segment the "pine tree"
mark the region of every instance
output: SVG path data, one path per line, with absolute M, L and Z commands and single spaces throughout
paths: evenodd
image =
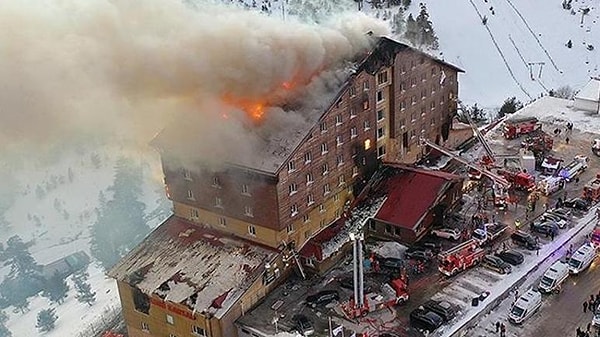
M 37 317 L 37 321 L 36 328 L 41 332 L 47 332 L 53 330 L 55 327 L 55 323 L 58 318 L 53 307 L 48 309 L 42 310 L 38 313 Z
M 396 35 L 400 35 L 405 29 L 406 25 L 406 21 L 404 17 L 404 11 L 402 7 L 398 7 L 398 9 L 397 13 L 393 15 L 391 24 L 392 26 L 392 32 Z
M 404 35 L 404 36 L 412 45 L 416 46 L 418 33 L 419 31 L 417 24 L 411 13 L 408 17 L 406 21 L 406 29 Z
M 52 302 L 59 304 L 62 304 L 67 296 L 67 293 L 69 289 L 65 279 L 58 273 L 56 273 L 46 281 L 45 287 L 42 296 L 46 297 Z
M 502 117 L 507 114 L 511 114 L 515 112 L 523 107 L 523 104 L 514 97 L 510 98 L 507 98 L 504 102 L 499 112 L 499 116 Z
M 8 317 L 4 311 L 0 311 L 0 337 L 11 337 L 12 335 L 11 331 L 5 325 L 8 320 Z
M 433 25 L 429 18 L 429 15 L 425 4 L 421 2 L 420 7 L 420 12 L 415 20 L 417 24 L 418 29 L 417 38 L 417 44 L 419 47 L 423 45 L 427 46 L 435 50 L 439 49 L 439 44 L 438 39 L 433 29 Z
M 90 306 L 95 302 L 96 298 L 96 292 L 93 292 L 89 283 L 81 283 L 76 285 L 77 292 L 76 298 L 79 302 L 88 304 Z
M 40 271 L 40 267 L 30 253 L 28 245 L 22 241 L 18 234 L 8 239 L 5 249 L 3 253 L 4 259 L 8 260 L 11 267 L 9 277 L 18 276 L 29 276 L 36 274 Z
M 15 309 L 23 314 L 28 311 L 29 311 L 29 303 L 30 305 L 28 298 L 25 296 L 19 296 L 19 297 L 12 300 L 11 302 Z
M 411 0 L 402 0 L 402 2 L 404 9 L 408 9 L 409 8 L 411 4 Z

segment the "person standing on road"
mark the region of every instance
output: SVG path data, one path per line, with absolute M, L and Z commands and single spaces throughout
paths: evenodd
M 569 143 L 569 139 L 570 141 L 569 137 L 566 137 L 565 140 L 567 146 Z
M 501 322 L 500 331 L 500 335 L 501 337 L 505 337 L 506 335 L 506 327 L 503 322 L 502 324 Z
M 495 330 L 496 334 L 500 331 L 500 323 L 498 320 L 495 324 L 496 332 Z
M 583 303 L 583 313 L 586 313 L 588 305 L 588 303 L 589 302 L 585 301 Z

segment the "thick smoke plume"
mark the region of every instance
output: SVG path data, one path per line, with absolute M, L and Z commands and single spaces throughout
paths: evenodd
M 292 93 L 299 93 L 325 69 L 360 52 L 370 42 L 364 32 L 372 31 L 377 35 L 386 34 L 386 28 L 382 23 L 358 14 L 333 18 L 329 23 L 319 25 L 299 22 L 290 18 L 286 21 L 231 7 L 213 5 L 191 6 L 182 1 L 76 0 L 0 1 L 0 4 L 0 151 L 18 145 L 54 144 L 89 136 L 131 137 L 146 142 L 158 131 L 170 123 L 202 136 L 202 144 L 195 144 L 203 157 L 220 146 L 222 154 L 245 143 L 245 152 L 252 151 L 252 141 L 243 139 L 247 117 L 234 109 L 249 102 L 259 102 L 268 106 L 276 105 Z M 264 120 L 270 119 L 268 111 Z

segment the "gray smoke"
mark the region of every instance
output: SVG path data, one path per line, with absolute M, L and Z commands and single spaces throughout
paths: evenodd
M 128 138 L 147 143 L 157 131 L 168 125 L 183 129 L 173 133 L 178 135 L 188 131 L 201 136 L 201 143 L 189 149 L 200 156 L 212 155 L 221 160 L 224 154 L 237 155 L 234 149 L 242 147 L 245 154 L 251 152 L 256 145 L 252 139 L 245 139 L 249 123 L 246 116 L 235 107 L 239 101 L 258 101 L 273 106 L 300 92 L 326 69 L 355 55 L 370 44 L 365 32 L 371 31 L 376 35 L 386 35 L 387 25 L 360 14 L 340 15 L 323 24 L 303 23 L 291 18 L 284 22 L 275 18 L 231 7 L 212 5 L 190 7 L 181 1 L 169 0 L 146 1 L 72 0 L 0 1 L 0 151 L 16 146 L 39 146 L 94 136 Z M 285 87 L 284 83 L 293 83 L 293 89 Z M 272 111 L 267 111 L 265 121 L 269 120 Z

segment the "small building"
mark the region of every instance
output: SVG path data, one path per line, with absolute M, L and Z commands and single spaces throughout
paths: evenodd
M 574 99 L 574 108 L 581 110 L 599 113 L 600 109 L 600 78 L 592 78 L 579 92 Z
M 387 197 L 383 204 L 368 226 L 368 233 L 373 236 L 388 238 L 402 243 L 411 244 L 418 241 L 429 232 L 434 224 L 441 224 L 445 212 L 456 204 L 462 197 L 463 177 L 440 171 L 434 171 L 409 167 L 395 166 L 399 169 L 397 173 L 386 180 L 381 185 L 385 190 Z
M 90 257 L 86 253 L 82 251 L 78 251 L 67 256 L 52 262 L 42 267 L 42 275 L 46 280 L 57 274 L 64 278 L 65 278 L 74 273 L 85 268 L 89 265 L 90 261 Z

